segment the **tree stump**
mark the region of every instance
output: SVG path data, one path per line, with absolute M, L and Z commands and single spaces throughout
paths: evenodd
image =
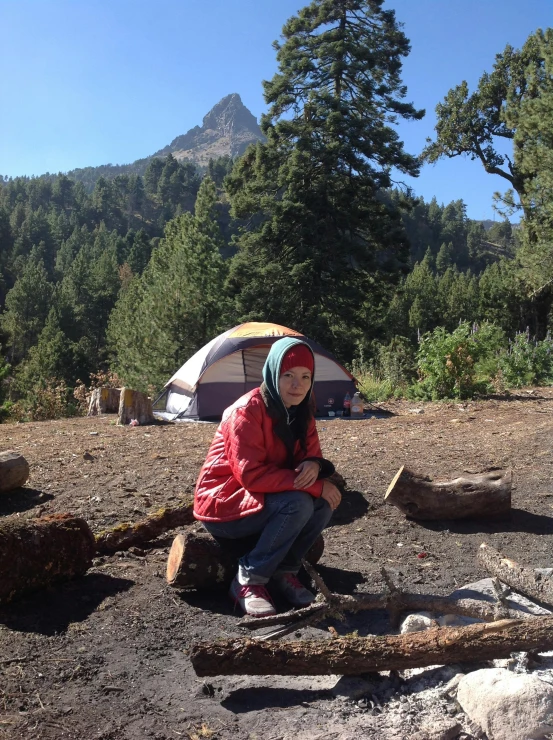
M 508 515 L 511 510 L 511 491 L 512 475 L 511 470 L 498 470 L 476 474 L 466 474 L 453 480 L 438 482 L 413 472 L 402 466 L 393 479 L 385 495 L 385 501 L 396 506 L 409 517 L 420 520 L 431 520 L 498 517 Z
M 121 389 L 115 388 L 101 387 L 93 390 L 90 400 L 87 416 L 94 416 L 109 413 L 118 413 L 120 403 Z
M 7 492 L 24 485 L 28 479 L 30 470 L 27 460 L 20 454 L 12 450 L 0 452 L 0 493 Z
M 236 574 L 239 558 L 254 548 L 258 536 L 235 540 L 214 539 L 209 533 L 190 533 L 178 535 L 173 542 L 168 558 L 166 575 L 167 583 L 174 588 L 210 588 L 229 584 Z M 313 564 L 317 563 L 324 551 L 324 540 L 321 534 L 305 557 Z
M 402 635 L 276 642 L 235 638 L 230 640 L 194 645 L 190 653 L 191 662 L 198 676 L 231 675 L 324 675 L 328 674 L 359 675 L 369 672 L 404 669 L 464 662 L 474 662 L 509 657 L 511 652 L 520 651 L 542 652 L 553 648 L 553 616 L 542 616 L 524 620 L 505 620 L 456 628 L 439 628 Z
M 137 421 L 139 425 L 146 425 L 154 423 L 155 419 L 153 415 L 152 403 L 150 398 L 145 394 L 125 387 L 120 390 L 120 396 L 118 424 L 123 425 L 127 425 L 133 421 Z
M 94 536 L 85 520 L 66 514 L 57 514 L 41 518 L 26 520 L 10 517 L 0 522 L 0 603 L 6 603 L 26 592 L 41 588 L 60 580 L 65 580 L 85 573 L 92 563 L 95 551 Z

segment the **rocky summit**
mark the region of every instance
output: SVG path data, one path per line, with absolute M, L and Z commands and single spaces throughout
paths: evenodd
M 186 133 L 175 138 L 170 144 L 154 154 L 153 156 L 165 156 L 170 153 L 178 160 L 190 160 L 201 166 L 206 166 L 210 160 L 224 155 L 237 156 L 241 155 L 250 143 L 265 140 L 255 117 L 242 102 L 239 94 L 234 93 L 225 97 L 210 110 L 203 119 L 202 126 L 195 126 Z

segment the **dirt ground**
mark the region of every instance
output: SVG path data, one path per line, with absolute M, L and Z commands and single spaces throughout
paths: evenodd
M 0 609 L 0 739 L 156 740 L 214 738 L 281 740 L 292 738 L 408 737 L 420 727 L 415 702 L 400 724 L 388 727 L 386 717 L 335 698 L 331 690 L 338 677 L 294 679 L 218 677 L 207 682 L 196 677 L 186 653 L 193 643 L 240 635 L 239 616 L 224 592 L 176 592 L 165 585 L 165 564 L 174 532 L 148 546 L 142 554 L 122 554 L 97 559 L 84 577 L 35 593 Z M 483 540 L 530 566 L 551 566 L 553 538 L 553 389 L 535 388 L 505 399 L 458 404 L 398 402 L 386 405 L 392 416 L 359 420 L 330 419 L 317 422 L 324 452 L 346 479 L 349 488 L 325 536 L 326 548 L 319 568 L 330 587 L 341 592 L 382 590 L 380 568 L 384 564 L 399 582 L 411 590 L 443 594 L 486 575 L 475 561 L 476 550 Z M 135 521 L 163 506 L 176 505 L 184 494 L 190 494 L 215 428 L 213 424 L 189 423 L 129 428 L 116 427 L 113 416 L 0 426 L 0 449 L 14 449 L 26 456 L 32 468 L 27 488 L 0 497 L 0 516 L 29 517 L 67 511 L 85 518 L 95 533 L 123 521 Z M 512 519 L 500 522 L 412 522 L 382 500 L 390 480 L 402 464 L 433 477 L 448 478 L 465 471 L 479 471 L 492 467 L 513 467 L 514 474 Z M 345 624 L 332 623 L 339 633 L 379 634 L 391 630 L 385 613 L 362 613 Z M 302 636 L 328 637 L 328 623 L 303 631 Z

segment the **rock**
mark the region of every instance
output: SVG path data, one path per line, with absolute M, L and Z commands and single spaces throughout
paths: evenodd
M 450 596 L 456 598 L 471 598 L 496 603 L 497 601 L 494 588 L 493 583 L 491 578 L 486 578 L 479 581 L 468 584 L 452 592 Z M 535 615 L 544 615 L 551 614 L 551 611 L 539 606 L 525 597 L 512 591 L 506 598 L 508 608 Z
M 453 627 L 466 626 L 481 621 L 480 619 L 451 614 L 447 614 L 436 618 L 439 626 L 449 627 Z
M 452 720 L 437 721 L 430 723 L 426 723 L 421 726 L 421 729 L 410 736 L 410 740 L 454 740 L 462 730 L 462 726 L 459 722 Z
M 534 676 L 515 674 L 502 668 L 480 669 L 466 675 L 459 682 L 457 693 L 457 700 L 463 710 L 473 722 L 477 723 L 488 736 L 489 740 L 536 740 L 544 738 L 553 731 L 553 688 Z
M 408 615 L 402 622 L 400 629 L 401 634 L 403 634 L 420 631 L 424 631 L 436 626 L 436 622 L 431 616 L 429 612 L 418 612 Z

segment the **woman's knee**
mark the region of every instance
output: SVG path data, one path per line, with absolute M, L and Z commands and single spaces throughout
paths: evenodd
M 304 491 L 291 491 L 278 494 L 267 494 L 265 500 L 265 504 L 277 509 L 281 513 L 297 516 L 301 520 L 309 520 L 313 514 L 314 508 L 314 500 L 312 496 Z

